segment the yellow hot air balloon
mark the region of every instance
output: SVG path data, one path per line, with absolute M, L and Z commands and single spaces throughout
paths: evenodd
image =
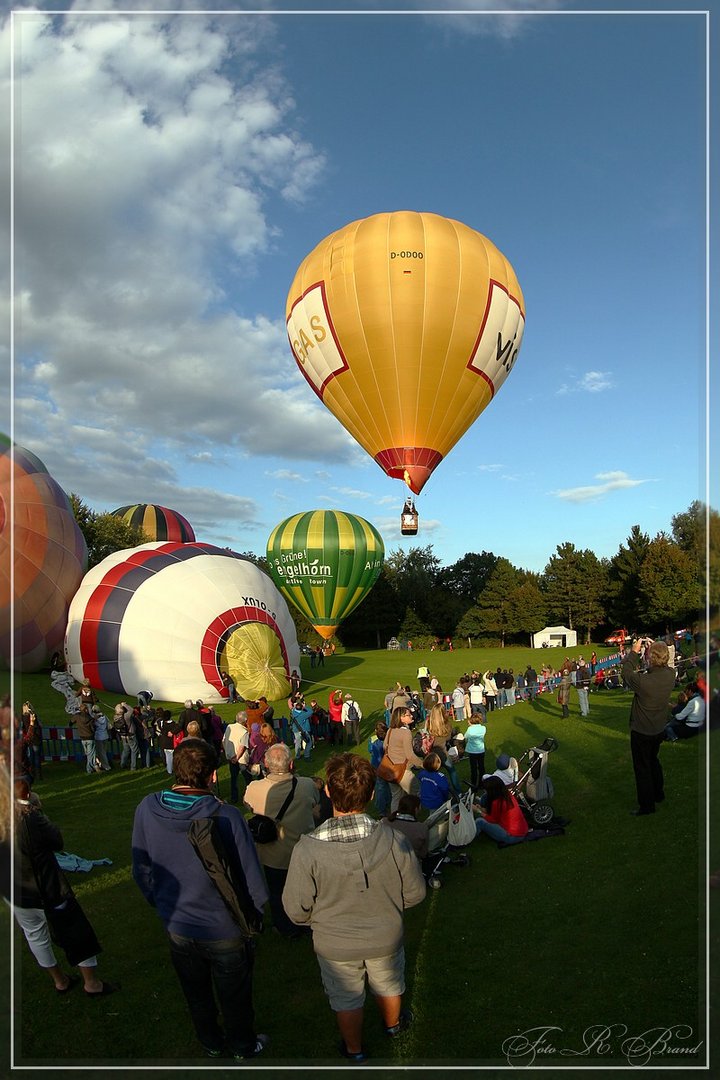
M 401 211 L 378 214 L 349 224 L 322 241 L 301 263 L 288 294 L 286 317 L 290 346 L 302 373 L 321 400 L 390 477 L 403 479 L 417 495 L 435 468 L 493 398 L 515 363 L 525 326 L 524 301 L 514 270 L 502 253 L 484 236 L 458 221 L 430 213 Z

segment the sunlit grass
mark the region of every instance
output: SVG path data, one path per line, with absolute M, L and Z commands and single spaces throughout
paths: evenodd
M 367 1002 L 365 1043 L 375 1062 L 506 1065 L 507 1039 L 531 1027 L 554 1027 L 552 1050 L 534 1063 L 549 1066 L 625 1064 L 617 1032 L 639 1034 L 659 1025 L 688 1024 L 699 1043 L 704 1039 L 704 833 L 705 829 L 704 738 L 662 747 L 668 799 L 653 818 L 631 818 L 635 797 L 628 738 L 629 694 L 616 691 L 591 694 L 590 720 L 581 722 L 574 694 L 568 721 L 550 695 L 491 714 L 488 725 L 488 766 L 501 749 L 518 754 L 549 734 L 560 742 L 549 763 L 557 813 L 572 821 L 564 836 L 501 850 L 485 838 L 470 847 L 471 866 L 446 868 L 443 887 L 406 916 L 408 1000 L 417 1015 L 416 1025 L 395 1043 L 384 1039 L 373 1002 Z M 103 944 L 102 973 L 122 983 L 122 991 L 103 1002 L 87 1002 L 78 991 L 58 999 L 16 934 L 17 992 L 15 1013 L 19 1063 L 200 1063 L 198 1049 L 169 959 L 163 928 L 130 879 L 130 836 L 135 806 L 147 794 L 170 782 L 163 768 L 88 777 L 79 763 L 51 763 L 37 787 L 49 816 L 63 829 L 66 849 L 89 858 L 109 857 L 113 863 L 71 878 Z M 266 1064 L 337 1063 L 337 1036 L 309 941 L 285 942 L 268 930 L 258 941 L 255 992 L 258 1027 L 271 1035 Z M 539 653 L 514 650 L 428 654 L 372 652 L 335 656 L 305 687 L 307 696 L 352 688 L 364 710 L 361 750 L 381 713 L 384 694 L 396 677 L 415 686 L 418 661 L 427 660 L 448 688 L 465 669 L 494 667 L 499 661 L 518 670 Z M 23 679 L 22 697 L 31 697 L 45 723 L 63 704 L 44 676 Z M 600 1024 L 616 1024 L 606 1053 L 574 1057 L 591 1029 Z M 320 742 L 303 774 L 321 773 L 330 749 Z M 227 766 L 220 770 L 220 794 L 228 795 Z M 678 1058 L 653 1061 L 655 1065 L 699 1063 Z

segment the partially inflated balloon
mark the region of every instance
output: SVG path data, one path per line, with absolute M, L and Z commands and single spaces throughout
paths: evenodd
M 269 701 L 288 696 L 292 671 L 299 668 L 299 650 L 295 628 L 286 603 L 266 573 L 240 554 L 201 543 L 148 543 L 110 555 L 86 575 L 70 607 L 65 647 L 68 669 L 78 681 L 86 677 L 95 688 L 134 696 L 147 686 L 158 699 L 174 701 L 200 697 L 206 702 L 223 700 L 228 694 L 221 672 L 230 672 L 241 695 L 252 700 L 264 694 Z
M 369 522 L 357 516 L 333 510 L 317 510 L 296 514 L 277 525 L 268 539 L 267 554 L 270 575 L 280 590 L 308 619 L 323 638 L 331 638 L 342 620 L 358 605 L 371 589 L 381 572 L 384 556 L 384 546 L 381 536 Z
M 433 214 L 403 211 L 376 215 L 351 223 L 323 240 L 300 265 L 289 292 L 286 311 L 289 342 L 299 367 L 315 393 L 389 476 L 402 479 L 418 494 L 434 469 L 493 398 L 515 363 L 524 330 L 524 301 L 515 273 L 506 258 L 489 240 L 463 223 Z
M 178 512 L 159 505 L 151 504 L 134 504 L 117 508 L 111 513 L 133 527 L 141 529 L 146 535 L 149 541 L 170 541 L 193 542 L 196 538 L 190 523 Z
M 87 550 L 84 538 L 75 520 L 68 497 L 37 457 L 28 450 L 0 435 L 0 665 L 28 672 L 41 669 L 55 651 L 61 649 L 66 627 L 69 604 L 81 581 L 87 565 Z M 11 626 L 11 599 L 14 592 L 14 612 Z

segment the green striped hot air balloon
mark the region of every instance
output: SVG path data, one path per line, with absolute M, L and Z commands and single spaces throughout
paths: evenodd
M 272 579 L 285 598 L 307 617 L 322 638 L 330 639 L 343 619 L 352 612 L 368 593 L 380 574 L 384 558 L 384 544 L 378 531 L 363 518 L 336 510 L 316 510 L 296 514 L 277 525 L 270 536 L 267 545 L 267 558 Z

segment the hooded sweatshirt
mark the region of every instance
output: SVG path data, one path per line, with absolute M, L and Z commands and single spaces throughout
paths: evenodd
M 187 834 L 192 820 L 211 816 L 218 807 L 217 822 L 227 852 L 237 871 L 245 877 L 250 896 L 258 912 L 262 911 L 268 895 L 255 847 L 242 814 L 234 807 L 221 802 L 212 795 L 191 795 L 166 790 L 146 796 L 136 809 L 132 838 L 132 871 L 134 880 L 150 904 L 155 907 L 167 931 L 197 940 L 235 939 L 243 936 L 190 844 Z
M 315 835 L 325 827 L 301 838 L 293 850 L 282 900 L 287 915 L 295 924 L 312 926 L 314 951 L 325 958 L 341 960 L 364 959 L 392 954 L 401 946 L 403 939 L 403 910 L 424 900 L 426 888 L 420 865 L 407 838 L 383 823 L 376 823 L 370 834 L 358 840 L 320 839 Z

